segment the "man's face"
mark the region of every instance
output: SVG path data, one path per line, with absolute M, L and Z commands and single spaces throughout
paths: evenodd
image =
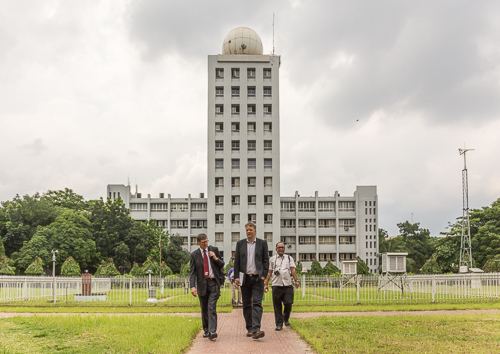
M 276 250 L 279 256 L 283 256 L 285 249 L 285 245 L 282 243 L 278 243 L 276 247 Z
M 252 239 L 254 238 L 256 234 L 256 229 L 251 226 L 246 226 L 245 231 L 246 229 L 246 235 L 248 239 Z
M 197 243 L 201 249 L 205 250 L 208 246 L 208 239 L 203 239 L 205 240 L 197 241 Z

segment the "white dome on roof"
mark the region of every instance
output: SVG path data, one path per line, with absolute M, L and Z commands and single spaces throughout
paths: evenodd
M 225 38 L 223 44 L 222 50 L 222 54 L 238 54 L 261 55 L 263 54 L 263 48 L 261 40 L 257 33 L 251 29 L 246 27 L 238 27 L 229 32 Z

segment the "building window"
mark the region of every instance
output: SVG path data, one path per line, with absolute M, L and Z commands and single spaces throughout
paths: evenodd
M 186 220 L 172 220 L 171 223 L 171 228 L 179 229 L 183 229 L 188 228 L 188 221 Z
M 273 233 L 271 232 L 265 232 L 264 234 L 264 238 L 266 242 L 273 242 Z
M 335 211 L 335 202 L 318 202 L 318 211 Z
M 223 122 L 216 122 L 215 125 L 215 130 L 216 134 L 218 132 L 223 132 Z
M 232 159 L 232 163 L 231 165 L 232 169 L 239 169 L 240 167 L 240 160 L 238 159 Z
M 239 115 L 240 113 L 240 105 L 238 104 L 233 104 L 231 107 L 231 114 L 234 115 Z
M 232 224 L 239 224 L 240 222 L 240 214 L 232 214 L 231 220 L 232 218 Z
M 315 202 L 298 202 L 298 211 L 301 212 L 310 212 L 315 211 Z
M 191 206 L 191 211 L 196 212 L 206 212 L 207 210 L 207 203 L 192 203 Z
M 223 159 L 216 159 L 215 162 L 215 168 L 218 169 L 223 169 Z
M 355 244 L 355 236 L 340 236 L 339 239 L 339 244 Z
M 215 150 L 218 151 L 223 151 L 224 143 L 222 140 L 216 140 L 215 143 Z
M 216 79 L 223 79 L 224 77 L 224 69 L 222 68 L 217 68 L 216 71 Z
M 269 68 L 265 68 L 263 71 L 263 75 L 264 79 L 272 78 L 271 77 L 271 69 Z
M 295 219 L 282 219 L 281 222 L 281 228 L 295 228 L 296 222 L 295 224 Z
M 240 128 L 240 126 L 239 122 L 234 122 L 232 123 L 231 124 L 231 131 L 237 133 L 235 132 L 239 132 Z
M 251 104 L 247 105 L 247 114 L 250 115 L 255 115 L 256 113 L 256 105 L 254 104 Z
M 168 224 L 167 220 L 157 220 L 156 223 L 157 226 L 165 228 L 169 225 Z
M 263 107 L 263 111 L 264 115 L 271 115 L 272 113 L 272 105 L 268 104 L 265 104 Z
M 335 245 L 336 241 L 336 237 L 334 236 L 319 236 L 319 244 L 334 245 Z
M 224 111 L 224 106 L 221 104 L 219 104 L 215 106 L 215 111 L 216 115 L 223 115 Z
M 335 262 L 336 260 L 336 254 L 334 253 L 319 253 L 319 261 L 328 261 Z
M 247 125 L 247 132 L 255 133 L 256 131 L 256 123 L 254 122 L 248 122 Z
M 252 222 L 256 223 L 256 214 L 248 214 L 248 222 Z
M 239 86 L 235 86 L 231 88 L 231 97 L 240 97 L 240 88 Z
M 234 242 L 238 242 L 240 239 L 240 233 L 238 232 L 232 232 L 231 235 L 231 241 Z
M 316 242 L 316 237 L 314 236 L 299 236 L 299 245 L 314 245 Z
M 270 122 L 264 122 L 263 126 L 264 128 L 264 132 L 270 132 L 268 133 L 272 132 L 272 123 Z
M 357 259 L 356 258 L 356 254 L 354 253 L 340 253 L 340 261 L 353 260 Z
M 256 177 L 248 177 L 247 183 L 248 181 L 248 187 L 256 187 Z
M 233 151 L 239 151 L 240 149 L 240 141 L 238 140 L 233 140 L 231 143 L 232 152 Z
M 268 151 L 272 150 L 272 141 L 270 140 L 265 140 L 264 143 L 264 150 L 268 150 Z
M 255 79 L 255 76 L 256 72 L 255 68 L 248 68 L 247 71 L 247 78 L 250 79 Z
M 272 205 L 272 195 L 265 195 L 264 198 L 264 205 Z
M 223 204 L 224 197 L 222 196 L 215 196 L 215 205 L 220 206 L 224 205 Z
M 194 229 L 206 229 L 207 227 L 207 221 L 205 220 L 191 220 L 191 228 Z M 196 242 L 197 241 L 193 242 L 196 243 Z
M 272 214 L 264 214 L 264 224 L 272 224 Z
M 223 97 L 224 95 L 224 87 L 219 86 L 221 87 L 216 87 L 216 97 Z
M 355 225 L 355 220 L 353 219 L 340 219 L 339 222 L 340 227 L 348 228 L 356 226 Z
M 216 232 L 215 235 L 215 242 L 223 242 L 224 238 L 223 235 L 225 235 L 221 232 Z
M 171 212 L 187 212 L 188 210 L 188 204 L 186 203 L 172 203 L 171 206 Z
M 215 214 L 215 220 L 216 224 L 223 224 L 224 222 L 223 223 L 224 215 L 222 214 Z
M 240 71 L 239 68 L 234 68 L 231 70 L 232 76 L 232 78 L 235 79 L 239 79 L 240 75 Z
M 271 87 L 267 86 L 265 87 L 264 88 L 264 97 L 271 97 L 272 95 L 272 91 Z
M 256 159 L 250 158 L 252 159 L 248 159 L 248 169 L 256 169 Z
M 339 211 L 355 211 L 355 202 L 353 201 L 348 202 L 344 201 L 340 201 L 342 202 L 339 202 Z
M 154 212 L 159 212 L 168 211 L 168 204 L 166 203 L 152 203 L 151 206 L 151 211 Z
M 255 151 L 256 149 L 256 141 L 254 140 L 248 140 L 247 144 L 248 146 L 248 151 Z
M 335 220 L 333 219 L 320 219 L 318 220 L 319 224 L 319 228 L 334 228 L 335 226 Z
M 247 89 L 247 96 L 250 97 L 255 97 L 256 93 L 256 88 L 253 86 L 249 86 Z
M 295 212 L 295 202 L 281 202 L 281 211 L 284 212 Z
M 147 210 L 147 204 L 145 203 L 131 203 L 130 206 L 130 210 Z
M 224 185 L 223 181 L 224 181 L 223 177 L 215 177 L 215 185 L 216 189 L 218 187 L 223 187 Z
M 299 228 L 315 228 L 316 224 L 314 219 L 299 219 Z
M 272 177 L 264 177 L 264 187 L 272 187 Z
M 232 177 L 231 180 L 231 187 L 238 188 L 240 187 L 240 178 L 238 177 Z
M 231 197 L 232 201 L 232 205 L 240 205 L 240 196 L 238 195 L 233 196 Z
M 299 256 L 299 261 L 302 262 L 307 262 L 312 261 L 317 258 L 316 257 L 315 253 L 300 253 Z
M 254 195 L 249 195 L 248 198 L 248 205 L 256 205 L 256 196 Z
M 264 169 L 271 169 L 272 167 L 272 159 L 264 159 Z

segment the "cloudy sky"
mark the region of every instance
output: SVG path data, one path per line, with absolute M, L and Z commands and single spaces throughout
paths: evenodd
M 179 197 L 206 192 L 207 55 L 220 54 L 223 39 L 232 28 L 244 26 L 254 29 L 262 39 L 265 53 L 272 52 L 273 38 L 272 20 L 275 12 L 275 53 L 281 55 L 280 84 L 281 132 L 281 195 L 313 195 L 352 194 L 357 185 L 378 185 L 380 226 L 394 236 L 398 231 L 396 223 L 412 219 L 436 235 L 462 213 L 461 172 L 464 162 L 457 149 L 465 147 L 476 149 L 468 154 L 470 208 L 488 205 L 500 196 L 500 3 L 496 1 L 225 1 L 211 0 L 189 1 L 0 1 L 0 202 L 21 195 L 69 187 L 89 200 L 105 196 L 107 184 L 138 184 L 140 192 L 157 196 L 161 191 Z

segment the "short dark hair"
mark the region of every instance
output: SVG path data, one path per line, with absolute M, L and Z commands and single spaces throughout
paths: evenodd
M 248 222 L 245 224 L 245 228 L 249 226 L 252 227 L 253 227 L 254 230 L 256 230 L 256 224 L 254 222 L 250 221 L 251 222 Z
M 202 233 L 201 233 L 196 236 L 197 242 L 200 242 L 208 238 L 206 234 Z
M 285 243 L 281 241 L 279 242 L 277 242 L 275 246 L 277 248 L 279 244 L 283 244 L 284 247 L 285 245 Z

